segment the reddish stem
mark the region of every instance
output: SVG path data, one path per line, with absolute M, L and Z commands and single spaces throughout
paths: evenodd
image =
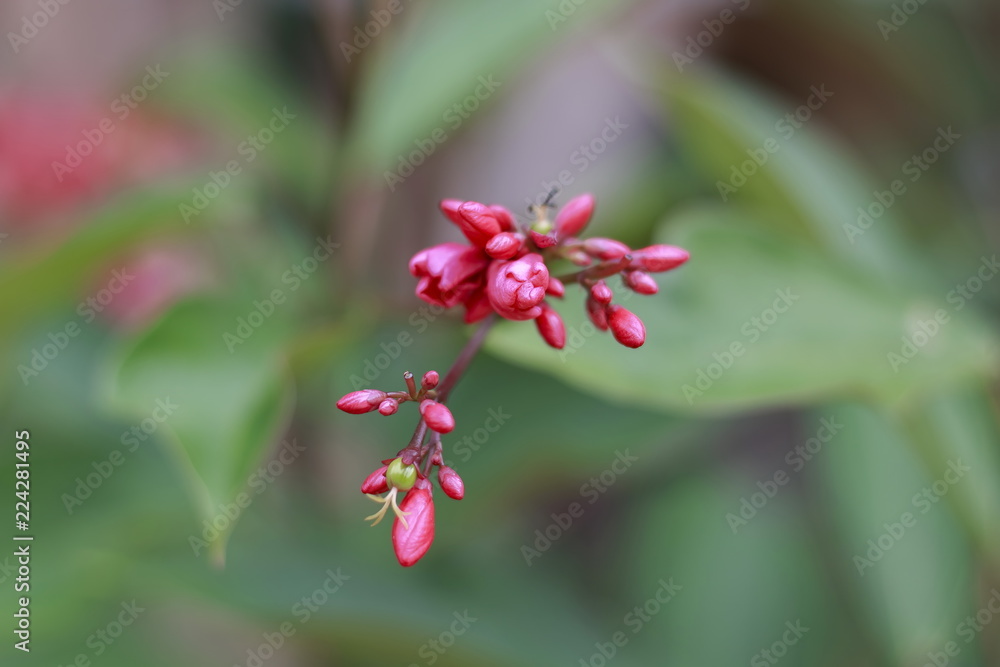
M 489 331 L 498 318 L 495 314 L 491 314 L 481 325 L 461 350 L 453 364 L 442 381 L 435 390 L 438 402 L 444 404 L 450 392 L 458 382 L 480 349 Z M 426 422 L 421 418 L 407 447 L 400 451 L 401 456 L 407 449 L 414 451 L 415 455 L 411 455 L 414 463 L 420 462 L 432 452 L 434 448 L 429 446 L 425 448 L 422 445 L 428 429 Z M 436 433 L 432 438 L 432 442 L 440 442 L 440 436 Z M 429 471 L 429 463 L 424 475 Z

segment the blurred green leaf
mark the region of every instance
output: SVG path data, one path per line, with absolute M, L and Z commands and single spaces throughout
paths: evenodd
M 996 529 L 996 517 L 1000 507 L 1000 450 L 997 445 L 1000 440 L 994 407 L 990 405 L 989 398 L 979 386 L 960 387 L 952 392 L 939 394 L 909 406 L 896 417 L 927 467 L 943 471 L 954 461 L 960 461 L 968 468 L 962 480 L 946 498 L 969 537 L 992 563 L 992 571 L 1000 575 L 1000 534 Z
M 51 309 L 69 305 L 80 293 L 81 286 L 119 254 L 137 242 L 157 235 L 187 229 L 178 207 L 188 192 L 186 188 L 176 187 L 151 190 L 140 190 L 123 196 L 97 211 L 79 224 L 71 236 L 54 248 L 42 247 L 25 249 L 0 265 L 0 307 L 4 312 L 17 313 L 18 317 L 0 317 L 0 336 L 6 339 L 10 332 Z
M 955 640 L 955 628 L 969 610 L 969 547 L 941 498 L 922 495 L 935 480 L 943 476 L 948 468 L 925 470 L 890 418 L 862 405 L 838 405 L 818 413 L 842 425 L 840 430 L 817 458 L 828 495 L 826 505 L 839 532 L 838 554 L 860 612 L 871 626 L 871 639 L 880 644 L 894 665 L 922 664 L 928 651 L 941 651 L 946 642 Z
M 114 407 L 140 418 L 152 416 L 155 407 L 172 406 L 160 428 L 175 446 L 179 461 L 189 475 L 191 490 L 203 524 L 191 533 L 194 537 L 211 543 L 213 557 L 221 558 L 229 531 L 241 509 L 232 503 L 248 484 L 249 475 L 268 447 L 272 446 L 287 424 L 293 402 L 293 387 L 284 369 L 280 329 L 273 320 L 256 329 L 246 325 L 248 313 L 232 301 L 201 299 L 180 304 L 127 350 L 112 372 L 111 397 Z
M 863 266 L 871 273 L 898 281 L 904 276 L 921 278 L 894 211 L 888 211 L 868 228 L 859 227 L 859 207 L 867 207 L 873 200 L 875 190 L 884 190 L 865 179 L 864 169 L 831 134 L 823 130 L 824 105 L 837 100 L 838 91 L 826 89 L 820 80 L 810 89 L 803 90 L 801 99 L 779 99 L 732 75 L 719 71 L 693 70 L 681 76 L 672 76 L 665 87 L 665 111 L 676 125 L 676 136 L 693 163 L 699 165 L 720 201 L 733 204 L 748 204 L 769 212 L 763 221 L 774 234 L 793 233 L 817 243 L 846 262 Z M 785 119 L 812 98 L 814 108 L 805 107 L 809 120 Z M 720 191 L 720 183 L 736 189 Z M 763 147 L 771 140 L 771 153 Z
M 501 4 L 480 0 L 447 0 L 408 7 L 407 12 L 424 12 L 407 26 L 407 31 L 379 41 L 374 45 L 385 49 L 365 77 L 356 117 L 358 121 L 347 163 L 365 165 L 376 171 L 397 169 L 400 158 L 418 150 L 418 141 L 429 147 L 424 157 L 469 121 L 471 111 L 452 109 L 471 96 L 477 107 L 495 102 L 494 95 L 501 97 L 513 86 L 512 77 L 542 50 L 555 45 L 612 11 L 618 11 L 632 3 L 591 0 L 582 5 L 561 0 L 510 0 Z
M 762 493 L 748 477 L 738 485 L 736 476 L 692 476 L 646 500 L 629 523 L 628 547 L 622 552 L 633 604 L 650 617 L 648 630 L 642 613 L 632 612 L 626 637 L 649 649 L 649 656 L 659 656 L 658 664 L 714 667 L 720 665 L 773 664 L 758 653 L 786 637 L 787 662 L 798 665 L 820 664 L 820 658 L 829 654 L 837 620 L 831 609 L 831 595 L 819 570 L 819 560 L 808 544 L 806 526 L 795 510 L 797 503 L 790 488 L 779 488 L 775 495 L 744 524 L 733 531 L 728 515 L 741 513 L 741 497 Z M 681 587 L 675 598 L 663 605 L 659 615 L 652 614 L 659 606 L 652 600 L 662 580 Z M 725 628 L 725 639 L 719 639 L 720 628 Z M 623 654 L 636 650 L 626 645 Z

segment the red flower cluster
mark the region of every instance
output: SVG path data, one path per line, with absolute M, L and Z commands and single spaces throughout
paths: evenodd
M 431 483 L 428 476 L 432 467 L 438 466 L 437 478 L 443 492 L 451 498 L 461 500 L 464 496 L 464 484 L 460 476 L 451 468 L 443 464 L 440 436 L 450 432 L 456 427 L 451 411 L 438 398 L 439 373 L 430 371 L 423 376 L 419 390 L 411 372 L 404 373 L 408 391 L 388 392 L 373 389 L 359 390 L 343 396 L 336 405 L 339 409 L 352 414 L 361 414 L 377 410 L 385 416 L 397 413 L 399 404 L 410 401 L 418 402 L 422 419 L 413 440 L 393 458 L 382 461 L 382 465 L 368 476 L 361 486 L 361 492 L 383 507 L 367 518 L 377 525 L 391 508 L 395 516 L 392 533 L 394 551 L 401 566 L 412 566 L 426 554 L 434 540 L 435 518 Z M 430 441 L 424 445 L 424 427 L 433 432 Z M 396 502 L 401 493 L 402 501 Z M 426 461 L 423 469 L 419 466 Z
M 618 241 L 606 238 L 577 238 L 594 214 L 594 198 L 588 194 L 574 198 L 550 221 L 550 200 L 531 208 L 536 220 L 524 227 L 502 206 L 452 200 L 441 201 L 441 210 L 464 234 L 469 244 L 446 243 L 420 251 L 410 260 L 410 272 L 418 278 L 417 295 L 427 302 L 447 308 L 464 305 L 466 322 L 478 322 L 493 313 L 513 321 L 534 320 L 543 339 L 558 350 L 565 345 L 566 333 L 562 319 L 545 299 L 564 297 L 566 282 L 575 282 L 588 291 L 586 311 L 597 328 L 611 331 L 618 342 L 635 349 L 645 341 L 645 327 L 638 317 L 613 301 L 614 294 L 605 279 L 620 273 L 624 286 L 640 294 L 655 294 L 658 286 L 649 274 L 673 269 L 687 261 L 689 253 L 675 246 L 657 245 L 635 250 Z M 450 498 L 463 499 L 465 486 L 460 476 L 443 462 L 441 436 L 455 430 L 455 419 L 444 401 L 480 347 L 493 321 L 488 319 L 468 341 L 443 381 L 434 370 L 424 374 L 419 388 L 410 372 L 404 373 L 407 391 L 358 390 L 341 397 L 336 407 L 353 415 L 376 411 L 386 416 L 396 414 L 401 403 L 417 402 L 421 417 L 410 443 L 368 476 L 360 489 L 382 507 L 368 518 L 375 526 L 391 508 L 395 516 L 391 539 L 399 564 L 411 567 L 427 553 L 434 539 L 435 517 L 430 471 L 436 466 L 439 487 Z M 582 267 L 560 279 L 549 274 L 549 261 Z
M 621 273 L 624 286 L 640 294 L 655 294 L 658 288 L 650 273 L 668 271 L 686 262 L 689 256 L 683 249 L 663 244 L 634 251 L 619 241 L 599 237 L 582 240 L 577 238 L 592 217 L 595 204 L 593 196 L 586 193 L 569 201 L 550 222 L 548 202 L 531 208 L 537 217 L 530 226 L 521 227 L 506 207 L 448 199 L 441 202 L 440 209 L 464 233 L 470 244 L 446 243 L 428 248 L 414 255 L 409 264 L 410 272 L 419 279 L 415 294 L 426 302 L 448 308 L 464 305 L 466 322 L 473 323 L 493 313 L 512 321 L 534 320 L 541 336 L 550 345 L 560 350 L 565 344 L 565 327 L 560 315 L 547 304 L 546 297 L 562 298 L 565 288 L 563 281 L 549 274 L 548 262 L 566 260 L 584 268 L 568 276 L 590 292 L 586 310 L 594 325 L 605 332 L 610 329 L 618 343 L 636 349 L 645 342 L 645 327 L 638 317 L 621 306 L 612 304 L 613 293 L 604 279 Z

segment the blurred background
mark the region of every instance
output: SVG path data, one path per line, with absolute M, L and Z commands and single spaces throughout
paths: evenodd
M 981 0 L 674 0 L 482 0 L 294 1 L 12 0 L 0 12 L 0 342 L 3 487 L 10 535 L 31 534 L 31 653 L 14 650 L 18 542 L 0 551 L 5 664 L 77 666 L 748 665 L 1000 666 L 1000 441 L 997 418 L 1000 129 L 997 4 Z M 437 500 L 437 542 L 416 568 L 396 565 L 387 524 L 371 529 L 361 519 L 374 508 L 357 490 L 365 475 L 408 442 L 414 415 L 349 417 L 333 408 L 338 397 L 360 387 L 400 389 L 402 371 L 446 370 L 470 331 L 459 318 L 417 301 L 406 260 L 424 246 L 461 238 L 435 207 L 441 198 L 474 199 L 524 212 L 556 184 L 562 201 L 591 190 L 599 203 L 590 231 L 632 244 L 673 243 L 692 251 L 688 266 L 659 278 L 660 295 L 623 301 L 647 322 L 647 344 L 631 351 L 594 332 L 575 293 L 559 306 L 570 332 L 565 351 L 548 349 L 527 322 L 498 326 L 450 401 L 459 427 L 444 440 L 445 459 L 465 477 L 464 501 Z M 20 432 L 30 433 L 30 529 L 15 529 L 15 463 Z

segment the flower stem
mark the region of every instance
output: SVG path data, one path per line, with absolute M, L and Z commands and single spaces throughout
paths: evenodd
M 450 392 L 458 382 L 480 349 L 489 331 L 497 320 L 496 314 L 491 314 L 480 326 L 459 353 L 452 366 L 437 389 L 437 402 L 444 404 Z M 421 418 L 406 449 L 421 451 L 428 428 L 426 422 Z M 432 452 L 433 447 L 429 447 L 419 454 L 419 461 Z
M 489 331 L 497 320 L 496 314 L 492 314 L 482 322 L 479 328 L 462 349 L 437 390 L 438 394 L 437 402 L 445 403 L 450 392 L 461 378 L 467 368 L 480 349 Z

